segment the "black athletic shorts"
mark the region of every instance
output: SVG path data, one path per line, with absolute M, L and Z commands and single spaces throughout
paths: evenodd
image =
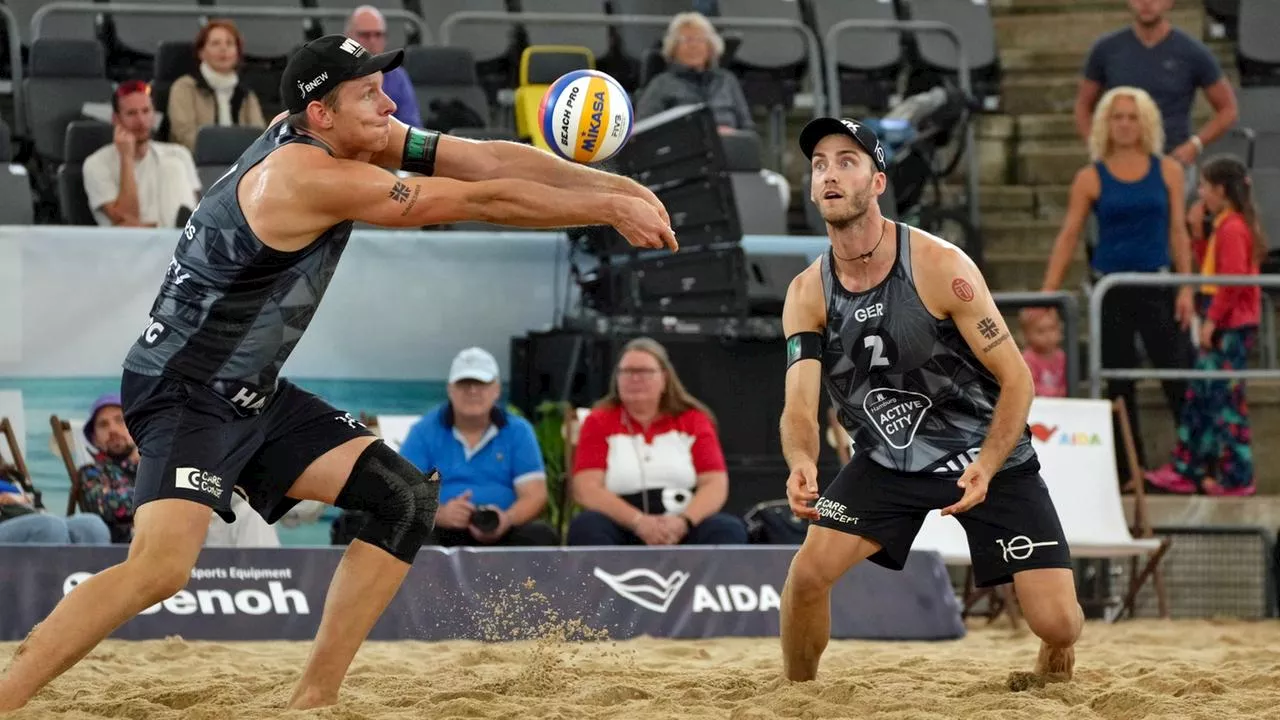
M 318 397 L 283 379 L 259 415 L 242 417 L 228 402 L 203 385 L 171 378 L 146 376 L 125 371 L 122 380 L 122 399 L 125 422 L 142 456 L 134 489 L 135 508 L 155 499 L 180 498 L 208 505 L 229 523 L 236 518 L 230 507 L 232 489 L 239 488 L 250 504 L 268 523 L 274 523 L 299 501 L 285 497 L 292 484 L 313 461 L 346 441 L 373 434 L 348 413 L 337 410 Z
M 970 510 L 955 516 L 967 534 L 976 586 L 983 587 L 1010 583 L 1014 573 L 1028 569 L 1072 567 L 1069 549 L 1036 458 L 1016 467 L 1003 470 L 992 477 L 985 500 Z M 964 491 L 955 484 L 960 473 L 903 473 L 885 468 L 862 456 L 846 465 L 814 504 L 821 516 L 817 525 L 868 538 L 882 546 L 869 560 L 892 570 L 901 570 L 928 511 L 949 506 L 960 500 Z

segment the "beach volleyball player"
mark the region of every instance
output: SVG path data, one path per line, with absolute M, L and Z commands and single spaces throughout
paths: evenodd
M 830 247 L 789 285 L 782 316 L 788 351 L 781 443 L 790 469 L 786 490 L 794 514 L 814 521 L 791 566 L 782 599 L 781 633 L 786 677 L 796 681 L 813 679 L 830 634 L 830 590 L 837 579 L 864 558 L 899 571 L 928 511 L 940 508 L 957 518 L 967 533 L 977 585 L 986 587 L 1012 581 L 1029 627 L 1043 640 L 1036 673 L 1069 678 L 1074 662 L 1073 647 L 1082 627 L 1067 544 L 1039 468 L 1026 423 L 1034 392 L 1031 376 L 977 268 L 959 249 L 918 229 L 882 217 L 877 200 L 886 183 L 884 153 L 874 131 L 854 121 L 820 117 L 804 127 L 798 141 L 812 168 L 811 194 L 827 224 Z M 854 444 L 854 457 L 819 497 L 816 467 L 819 445 L 818 409 L 820 388 L 824 386 Z
M 310 499 L 368 513 L 371 518 L 347 550 L 333 578 L 312 652 L 290 701 L 292 709 L 333 704 L 354 654 L 399 587 L 434 520 L 439 486 L 350 417 L 277 375 L 306 329 L 341 256 L 355 220 L 383 226 L 415 227 L 471 220 L 533 228 L 603 224 L 613 225 L 634 247 L 676 249 L 669 219 L 656 197 L 636 182 L 557 158 L 552 153 L 513 143 L 474 143 L 404 126 L 390 116 L 396 106 L 382 90 L 382 75 L 402 63 L 402 50 L 374 55 L 349 38 L 331 35 L 308 43 L 290 59 L 280 85 L 289 115 L 282 114 L 206 194 L 184 228 L 155 304 L 124 364 L 122 387 L 127 422 L 143 456 L 136 483 L 136 531 L 127 560 L 81 583 L 31 632 L 0 679 L 0 711 L 22 707 L 41 687 L 76 663 L 123 622 L 183 588 L 197 559 L 212 511 L 228 516 L 232 487 L 240 487 L 256 510 L 273 523 L 299 500 Z M 466 312 L 441 296 L 438 312 Z M 403 179 L 387 169 L 414 172 Z

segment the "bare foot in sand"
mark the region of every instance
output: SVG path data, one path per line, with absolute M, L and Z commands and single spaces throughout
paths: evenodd
M 1017 671 L 1009 674 L 1008 685 L 1010 690 L 1016 692 L 1043 687 L 1048 683 L 1070 681 L 1073 675 L 1074 667 L 1074 648 L 1052 648 L 1043 642 L 1033 672 Z

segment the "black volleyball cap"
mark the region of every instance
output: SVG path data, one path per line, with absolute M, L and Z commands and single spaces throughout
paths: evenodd
M 404 50 L 395 50 L 375 55 L 370 53 L 356 41 L 339 34 L 325 36 L 304 44 L 289 60 L 281 79 L 280 92 L 289 113 L 302 112 L 311 101 L 318 100 L 341 83 L 379 72 L 387 72 L 402 65 Z
M 816 145 L 824 138 L 833 134 L 841 134 L 852 138 L 872 159 L 879 172 L 885 172 L 886 166 L 884 150 L 875 132 L 868 126 L 860 122 L 846 118 L 822 117 L 810 121 L 802 130 L 799 137 L 799 145 L 806 158 L 811 159 Z

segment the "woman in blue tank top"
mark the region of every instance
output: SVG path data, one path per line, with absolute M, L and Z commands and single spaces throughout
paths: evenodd
M 1090 211 L 1096 217 L 1098 234 L 1089 259 L 1093 277 L 1120 272 L 1191 272 L 1190 242 L 1185 221 L 1185 171 L 1175 159 L 1161 155 L 1164 140 L 1160 113 L 1151 97 L 1142 89 L 1118 86 L 1103 96 L 1095 111 L 1089 145 L 1092 162 L 1077 172 L 1071 187 L 1067 213 L 1051 254 L 1042 287 L 1045 291 L 1059 290 Z M 1158 368 L 1183 369 L 1190 367 L 1192 355 L 1187 328 L 1194 311 L 1192 287 L 1117 286 L 1104 296 L 1101 335 L 1104 368 L 1136 368 L 1140 364 L 1136 341 L 1140 337 L 1148 359 Z M 1109 397 L 1124 397 L 1140 461 L 1145 463 L 1133 380 L 1108 382 Z M 1184 379 L 1162 382 L 1172 412 L 1177 419 L 1186 387 Z M 1118 459 L 1123 444 L 1116 442 Z

